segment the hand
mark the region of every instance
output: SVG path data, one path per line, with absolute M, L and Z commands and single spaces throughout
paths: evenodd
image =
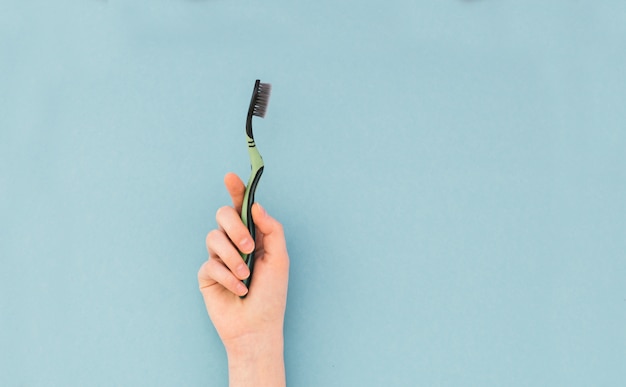
M 250 378 L 253 385 L 264 385 L 262 381 L 267 380 L 269 385 L 284 385 L 283 338 L 283 325 L 287 293 L 289 261 L 282 225 L 274 219 L 256 202 L 252 208 L 252 215 L 257 230 L 256 241 L 252 241 L 250 234 L 241 220 L 240 215 L 245 188 L 244 183 L 234 174 L 230 173 L 225 176 L 224 181 L 233 202 L 233 207 L 227 206 L 220 208 L 216 215 L 218 229 L 209 232 L 207 236 L 208 261 L 203 264 L 198 273 L 198 280 L 208 313 L 225 347 L 229 360 L 231 385 L 246 385 L 243 379 Z M 239 252 L 248 253 L 255 251 L 255 267 L 249 290 L 240 281 L 248 277 L 249 271 Z M 259 375 L 255 372 L 282 374 L 282 383 L 268 375 Z M 238 297 L 248 293 L 244 299 Z

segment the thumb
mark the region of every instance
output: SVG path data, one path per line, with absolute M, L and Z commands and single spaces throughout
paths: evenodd
M 255 269 L 250 287 L 249 297 L 254 298 L 259 298 L 263 300 L 284 300 L 286 297 L 289 267 L 289 259 L 284 234 L 283 227 L 279 221 L 268 215 L 261 205 L 254 203 L 252 209 L 252 214 L 255 225 L 258 231 L 263 234 L 262 245 L 263 250 L 262 259 L 255 264 Z
M 264 240 L 264 247 L 266 251 L 274 253 L 284 250 L 286 250 L 286 247 L 283 228 L 282 224 L 268 214 L 262 206 L 258 203 L 254 203 L 252 207 L 252 217 L 256 227 L 263 234 Z

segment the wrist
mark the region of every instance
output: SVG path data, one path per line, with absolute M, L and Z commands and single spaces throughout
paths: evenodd
M 230 343 L 226 348 L 228 360 L 230 387 L 263 386 L 285 386 L 285 380 L 284 353 L 283 355 L 284 343 L 283 335 L 281 331 L 278 333 L 259 336 L 240 338 L 238 342 Z

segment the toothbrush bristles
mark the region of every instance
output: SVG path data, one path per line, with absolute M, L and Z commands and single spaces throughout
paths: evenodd
M 253 115 L 259 117 L 264 118 L 266 113 L 269 100 L 271 92 L 271 84 L 267 83 L 259 83 L 255 100 L 254 105 Z

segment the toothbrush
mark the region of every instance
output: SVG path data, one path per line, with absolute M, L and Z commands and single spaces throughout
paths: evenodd
M 251 174 L 246 187 L 242 207 L 241 217 L 244 224 L 247 228 L 253 240 L 256 241 L 255 236 L 255 226 L 252 217 L 251 209 L 254 202 L 254 197 L 256 189 L 264 168 L 263 160 L 255 143 L 252 128 L 252 117 L 256 116 L 264 118 L 266 113 L 271 91 L 271 84 L 267 83 L 262 83 L 257 79 L 255 83 L 247 116 L 246 125 L 246 132 L 251 168 Z M 254 251 L 249 254 L 241 254 L 242 258 L 247 265 L 250 271 L 250 275 L 243 281 L 244 285 L 249 286 L 252 276 L 254 261 Z

